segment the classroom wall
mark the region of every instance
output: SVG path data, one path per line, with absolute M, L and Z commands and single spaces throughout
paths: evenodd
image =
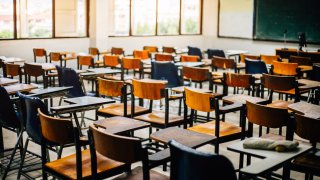
M 283 47 L 283 43 L 275 42 L 257 41 L 242 39 L 220 38 L 217 37 L 218 13 L 218 0 L 204 0 L 203 9 L 203 35 L 167 36 L 137 37 L 108 37 L 108 36 L 112 29 L 113 19 L 113 5 L 111 0 L 90 0 L 90 38 L 76 38 L 54 39 L 24 40 L 18 40 L 0 41 L 0 55 L 26 58 L 29 60 L 33 60 L 32 48 L 41 47 L 54 51 L 64 51 L 87 52 L 89 46 L 97 47 L 104 51 L 114 46 L 117 47 L 123 47 L 127 54 L 131 54 L 134 49 L 140 49 L 145 45 L 151 45 L 164 46 L 162 45 L 174 46 L 180 48 L 184 48 L 188 45 L 200 47 L 201 49 L 216 48 L 227 50 L 228 49 L 237 49 L 246 50 L 253 54 L 274 54 L 274 49 Z M 308 49 L 320 49 L 320 45 L 309 45 Z M 288 47 L 296 48 L 298 44 L 287 44 Z

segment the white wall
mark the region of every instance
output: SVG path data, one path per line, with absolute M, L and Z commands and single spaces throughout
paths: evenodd
M 243 39 L 219 38 L 217 37 L 218 13 L 218 0 L 204 0 L 203 9 L 203 35 L 167 36 L 137 37 L 108 37 L 109 33 L 112 29 L 113 19 L 113 7 L 112 0 L 90 0 L 90 38 L 77 38 L 55 39 L 27 40 L 18 40 L 0 41 L 0 55 L 25 58 L 29 60 L 33 60 L 32 48 L 39 47 L 54 51 L 64 51 L 87 52 L 89 46 L 97 47 L 104 51 L 114 46 L 117 47 L 123 47 L 128 55 L 135 49 L 140 49 L 145 45 L 151 45 L 164 46 L 162 45 L 174 46 L 180 48 L 184 48 L 189 45 L 198 47 L 202 49 L 213 48 L 226 49 L 237 49 L 246 50 L 253 54 L 274 54 L 276 48 L 282 48 L 284 43 L 247 40 Z M 309 48 L 313 48 L 320 49 L 320 45 L 309 45 Z M 296 48 L 298 44 L 288 44 L 288 47 Z

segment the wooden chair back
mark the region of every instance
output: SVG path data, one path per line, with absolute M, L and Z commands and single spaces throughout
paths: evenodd
M 94 67 L 94 60 L 92 56 L 79 56 L 77 57 L 78 65 L 78 69 L 82 69 L 82 66 Z
M 290 56 L 289 61 L 291 63 L 296 63 L 300 66 L 312 66 L 311 57 L 307 57 L 295 56 Z
M 205 93 L 193 88 L 186 87 L 184 88 L 185 96 L 185 102 L 187 106 L 188 107 L 194 110 L 200 111 L 203 112 L 212 112 L 214 109 L 213 105 L 214 95 L 210 93 Z
M 104 66 L 107 67 L 118 67 L 116 66 L 120 64 L 119 56 L 117 55 L 104 55 L 103 58 Z
M 185 55 L 181 55 L 181 62 L 198 62 L 199 60 L 199 56 Z
M 112 47 L 111 50 L 111 54 L 114 55 L 124 55 L 124 51 L 123 48 Z
M 99 95 L 102 95 L 110 97 L 118 97 L 122 95 L 122 89 L 124 85 L 124 82 L 122 81 L 109 80 L 100 78 L 98 78 L 98 89 Z
M 155 54 L 155 60 L 158 61 L 173 61 L 174 59 L 174 57 L 172 55 L 168 54 Z
M 17 76 L 21 76 L 21 68 L 19 64 L 14 64 L 9 63 L 5 64 L 6 66 L 6 72 L 7 76 L 11 76 L 12 77 Z
M 209 69 L 204 68 L 192 67 L 183 66 L 183 69 L 182 70 L 184 78 L 189 79 L 191 79 L 193 81 L 204 81 L 208 80 L 208 77 Z
M 252 75 L 248 74 L 244 74 L 228 73 L 224 73 L 224 82 L 227 86 L 231 87 L 235 87 L 250 88 L 253 84 L 253 80 L 254 82 Z
M 60 61 L 62 58 L 61 54 L 57 52 L 51 52 L 50 55 L 50 62 L 55 61 Z
M 159 52 L 158 51 L 158 47 L 156 46 L 143 46 L 143 50 L 147 50 L 151 53 Z
M 272 70 L 273 74 L 279 75 L 290 76 L 295 76 L 297 75 L 298 63 L 292 63 L 282 62 L 274 61 L 273 64 L 273 66 Z
M 46 50 L 42 48 L 34 48 L 33 50 L 35 58 L 36 57 L 43 57 L 47 55 L 46 52 Z
M 125 69 L 129 70 L 136 69 L 141 69 L 141 59 L 139 58 L 122 58 L 122 68 Z
M 247 114 L 247 118 L 249 122 L 258 125 L 271 128 L 279 128 L 286 125 L 289 118 L 288 110 L 283 108 L 281 108 L 269 107 L 265 105 L 261 105 L 253 103 L 252 103 L 248 101 L 246 102 Z
M 212 61 L 212 67 L 216 69 L 235 69 L 236 65 L 236 62 L 232 59 L 222 58 L 224 57 L 213 56 Z
M 89 47 L 89 54 L 94 56 L 99 55 L 99 51 L 98 48 L 93 47 Z
M 44 73 L 41 65 L 32 64 L 26 63 L 24 63 L 24 72 L 26 76 L 36 77 L 43 76 L 43 72 Z
M 111 159 L 122 162 L 127 163 L 133 163 L 142 160 L 142 155 L 143 157 L 141 142 L 139 139 L 130 137 L 121 136 L 109 133 L 102 131 L 95 127 L 91 125 L 90 128 L 92 134 L 95 150 L 102 155 Z
M 159 100 L 165 97 L 164 93 L 162 93 L 165 88 L 166 88 L 166 84 L 161 82 L 148 82 L 141 80 L 134 79 L 132 80 L 133 90 L 133 95 L 139 98 L 153 100 Z
M 150 54 L 148 50 L 134 50 L 133 53 L 134 58 L 140 58 L 141 60 L 145 60 L 150 58 Z
M 297 82 L 294 76 L 282 76 L 266 74 L 263 74 L 261 81 L 262 85 L 266 88 L 275 91 L 288 91 L 296 88 L 297 86 Z
M 42 137 L 46 140 L 53 143 L 57 144 L 62 145 L 73 143 L 74 143 L 74 139 L 73 126 L 72 121 L 64 119 L 56 118 L 48 116 L 44 114 L 38 109 L 39 116 L 41 127 Z
M 245 60 L 246 58 L 252 60 L 259 60 L 260 58 L 260 56 L 256 55 L 241 54 L 240 55 L 240 61 L 241 63 L 245 63 Z
M 260 57 L 260 59 L 266 63 L 267 64 L 272 64 L 274 60 L 275 61 L 279 61 L 281 59 L 279 55 L 267 55 L 261 54 Z
M 162 52 L 164 53 L 168 53 L 173 54 L 171 53 L 176 53 L 176 51 L 174 47 L 170 47 L 164 46 L 162 48 Z
M 295 133 L 300 137 L 308 140 L 313 144 L 317 144 L 315 143 L 320 142 L 320 133 L 319 129 L 320 127 L 320 123 L 319 119 L 316 119 L 304 116 L 304 115 L 295 114 L 295 118 L 296 124 Z

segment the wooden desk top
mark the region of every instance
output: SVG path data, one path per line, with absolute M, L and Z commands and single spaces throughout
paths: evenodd
M 150 138 L 158 142 L 160 142 L 166 144 L 172 139 L 186 146 L 193 148 L 199 147 L 210 142 L 211 142 L 216 139 L 214 136 L 212 136 L 200 133 L 195 132 L 185 129 L 175 127 L 172 127 L 164 129 L 151 134 Z
M 19 84 L 21 83 L 7 86 L 4 87 L 10 95 L 14 94 L 19 91 L 20 92 L 28 92 L 32 90 L 32 89 L 36 89 L 37 87 L 33 85 L 27 84 Z
M 262 103 L 268 101 L 267 99 L 263 99 L 258 97 L 254 97 L 244 94 L 234 94 L 236 95 L 232 95 L 226 96 L 222 98 L 225 103 L 230 104 L 237 103 L 242 104 L 246 104 L 246 101 L 249 101 L 255 103 Z
M 105 129 L 106 132 L 115 134 L 119 134 L 128 132 L 140 129 L 145 128 L 150 126 L 150 124 L 145 122 L 140 121 L 129 118 L 123 117 L 113 117 L 105 119 L 96 121 L 95 123 L 94 121 L 94 125 Z
M 16 79 L 4 78 L 0 78 L 0 86 L 6 86 L 12 84 L 18 83 L 20 81 Z
M 106 68 L 97 68 L 93 69 L 89 69 L 87 71 L 89 72 L 86 72 L 80 73 L 80 76 L 95 76 L 108 74 L 112 74 L 121 73 L 121 70 L 112 69 Z
M 240 168 L 240 172 L 251 175 L 256 176 L 274 170 L 274 168 L 276 168 L 280 165 L 290 160 L 311 149 L 312 147 L 309 145 L 302 144 L 300 143 L 297 149 L 292 151 L 284 152 L 279 152 L 267 150 L 253 149 L 247 149 L 243 148 L 243 141 L 239 141 L 232 144 L 227 147 L 228 150 L 240 153 L 251 155 L 258 158 L 263 158 L 263 159 L 241 169 Z
M 294 103 L 289 105 L 288 108 L 290 110 L 297 113 L 311 118 L 320 119 L 320 106 L 301 101 L 301 102 Z
M 311 89 L 320 88 L 320 83 L 319 81 L 315 81 L 306 79 L 299 79 L 298 82 L 301 86 L 299 86 L 299 88 L 304 89 Z
M 19 63 L 24 62 L 27 60 L 20 58 L 13 57 L 9 58 L 4 57 L 0 58 L 6 63 Z

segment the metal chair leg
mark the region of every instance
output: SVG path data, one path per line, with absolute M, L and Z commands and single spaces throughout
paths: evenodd
M 23 166 L 25 158 L 25 157 L 27 150 L 30 139 L 28 138 L 27 137 L 25 144 L 23 152 L 21 159 L 20 165 L 17 177 L 17 179 L 20 179 Z

